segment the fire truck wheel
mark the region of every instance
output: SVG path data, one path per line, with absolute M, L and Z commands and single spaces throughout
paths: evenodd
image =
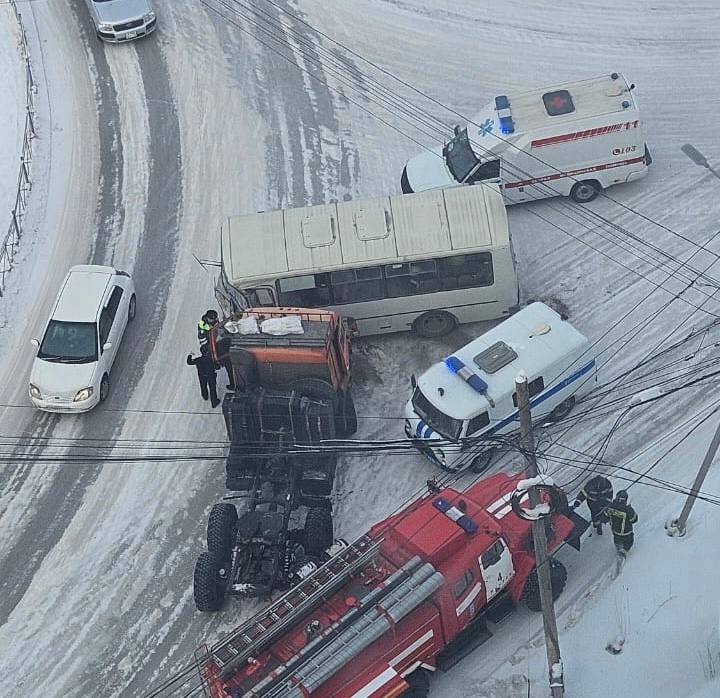
M 430 680 L 429 673 L 422 668 L 418 668 L 409 675 L 405 677 L 405 681 L 409 684 L 408 688 L 399 695 L 403 698 L 425 698 L 429 695 L 430 687 Z
M 202 552 L 197 560 L 194 573 L 194 598 L 197 609 L 202 612 L 215 612 L 221 609 L 224 598 L 224 587 L 222 583 L 221 574 L 222 565 L 217 555 L 211 552 Z
M 412 328 L 414 333 L 420 337 L 425 338 L 436 338 L 449 333 L 454 330 L 457 325 L 457 320 L 455 316 L 445 311 L 431 311 L 421 314 L 413 323 Z
M 577 203 L 587 203 L 595 199 L 598 195 L 601 189 L 600 183 L 595 180 L 583 180 L 585 181 L 576 182 L 573 186 L 570 193 L 570 198 Z
M 575 396 L 569 397 L 551 411 L 548 417 L 550 421 L 560 421 L 569 415 L 575 406 Z
M 331 511 L 323 508 L 310 508 L 307 513 L 304 526 L 305 540 L 305 549 L 308 555 L 313 556 L 321 556 L 332 544 L 334 539 L 333 532 L 333 524 Z
M 471 462 L 470 469 L 472 473 L 480 474 L 486 471 L 489 467 L 495 454 L 495 449 L 489 449 L 474 457 Z
M 357 414 L 353 398 L 349 390 L 348 390 L 343 394 L 342 403 L 343 428 L 339 435 L 343 437 L 348 437 L 353 435 L 357 432 L 358 424 Z
M 541 611 L 540 591 L 538 582 L 537 571 L 533 570 L 527 578 L 523 592 L 523 597 L 528 608 L 532 611 Z M 557 600 L 564 589 L 567 579 L 567 571 L 563 564 L 554 558 L 550 558 L 550 570 L 552 594 L 553 600 Z
M 233 504 L 226 502 L 222 502 L 214 505 L 211 510 L 207 526 L 207 546 L 209 551 L 216 554 L 221 561 L 225 562 L 230 560 L 235 534 L 235 529 L 238 519 L 237 510 Z

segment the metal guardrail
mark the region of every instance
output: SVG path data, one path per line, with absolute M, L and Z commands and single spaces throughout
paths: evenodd
M 13 259 L 22 235 L 22 221 L 26 210 L 28 194 L 31 188 L 30 169 L 32 154 L 32 141 L 36 135 L 34 119 L 34 98 L 36 89 L 31 64 L 24 25 L 15 0 L 9 0 L 9 4 L 13 8 L 20 31 L 22 52 L 26 67 L 26 114 L 23 141 L 15 202 L 12 212 L 8 230 L 0 246 L 0 297 L 2 297 L 5 284 L 5 276 L 13 267 Z

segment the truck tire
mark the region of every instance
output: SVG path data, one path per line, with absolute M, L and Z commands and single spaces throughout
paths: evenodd
M 403 698 L 427 698 L 430 691 L 430 680 L 429 673 L 422 668 L 418 668 L 403 679 L 410 685 L 399 695 Z
M 601 190 L 601 185 L 595 180 L 584 180 L 575 183 L 572 188 L 569 195 L 572 200 L 578 203 L 587 203 L 594 200 L 597 197 Z
M 533 570 L 527 578 L 523 592 L 523 597 L 529 610 L 537 612 L 541 610 L 540 592 L 537 571 Z M 561 562 L 554 558 L 549 558 L 552 594 L 553 601 L 557 599 L 564 589 L 567 579 L 567 570 Z
M 327 509 L 321 508 L 310 508 L 307 513 L 304 526 L 305 544 L 305 550 L 308 555 L 316 557 L 321 556 L 327 549 L 331 547 L 334 539 L 333 532 L 333 524 L 331 512 Z
M 209 517 L 207 527 L 207 547 L 209 552 L 215 553 L 222 562 L 230 562 L 232 550 L 235 540 L 236 525 L 238 520 L 237 510 L 233 504 L 226 502 L 213 504 Z
M 548 420 L 555 422 L 565 419 L 572 411 L 575 405 L 575 396 L 570 396 L 552 410 L 548 416 Z
M 337 434 L 342 437 L 348 437 L 353 435 L 357 432 L 358 426 L 358 419 L 354 401 L 349 389 L 343 393 L 342 400 L 342 405 L 343 429 Z
M 445 335 L 454 330 L 458 323 L 456 317 L 450 313 L 445 311 L 429 311 L 421 315 L 413 322 L 412 327 L 413 332 L 420 337 L 430 339 L 439 337 Z
M 221 563 L 217 555 L 211 552 L 204 552 L 198 557 L 194 571 L 193 590 L 195 603 L 198 610 L 202 612 L 215 612 L 221 609 L 224 598 L 224 586 L 220 577 Z
M 319 401 L 328 402 L 331 406 L 334 417 L 334 434 L 330 435 L 330 438 L 334 438 L 335 434 L 344 435 L 345 420 L 342 410 L 343 404 L 338 398 L 338 394 L 332 385 L 328 382 L 322 379 L 316 378 L 301 378 L 294 381 L 289 385 L 291 389 L 312 400 Z

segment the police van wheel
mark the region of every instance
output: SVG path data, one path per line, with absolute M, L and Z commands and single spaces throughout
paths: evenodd
M 471 462 L 470 469 L 472 473 L 480 474 L 486 471 L 489 467 L 495 454 L 495 449 L 489 449 L 474 457 Z
M 573 186 L 570 193 L 570 198 L 578 203 L 587 203 L 595 199 L 598 195 L 601 188 L 599 183 L 595 180 L 585 180 L 575 183 Z
M 559 405 L 552 410 L 548 417 L 550 421 L 560 421 L 569 415 L 575 406 L 575 397 L 571 396 L 565 400 Z
M 423 314 L 414 321 L 412 326 L 414 333 L 423 338 L 436 338 L 444 335 L 454 330 L 457 325 L 457 320 L 455 316 L 445 311 L 431 311 Z

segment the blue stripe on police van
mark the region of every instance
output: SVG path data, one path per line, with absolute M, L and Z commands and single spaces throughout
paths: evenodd
M 536 407 L 571 384 L 578 380 L 591 371 L 595 366 L 595 359 L 594 359 L 560 382 L 530 400 L 530 407 Z M 493 426 L 477 434 L 478 438 L 483 436 L 490 435 L 498 431 L 514 421 L 518 420 L 519 413 L 516 409 L 514 412 L 499 421 Z M 431 427 L 428 427 L 429 433 L 421 434 L 420 425 L 427 426 L 422 420 L 416 429 L 416 437 L 429 438 L 429 435 L 433 433 Z
M 417 438 L 422 438 L 422 433 L 425 429 L 426 425 L 423 420 L 419 420 L 417 425 L 416 426 L 415 434 Z

